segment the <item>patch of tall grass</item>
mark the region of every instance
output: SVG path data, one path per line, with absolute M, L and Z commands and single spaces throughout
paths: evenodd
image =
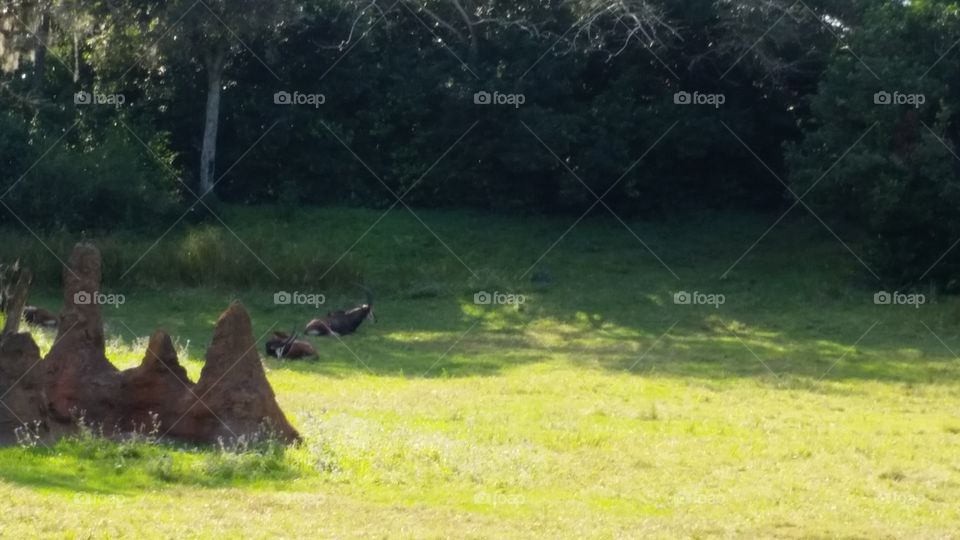
M 289 242 L 284 240 L 282 230 L 270 222 L 244 227 L 242 235 L 229 228 L 214 224 L 193 225 L 156 237 L 146 233 L 120 233 L 85 236 L 61 231 L 45 235 L 42 240 L 16 230 L 0 230 L 0 261 L 18 260 L 33 271 L 35 286 L 55 289 L 61 285 L 63 267 L 74 244 L 82 238 L 93 243 L 100 249 L 103 260 L 103 283 L 113 287 L 154 287 L 158 286 L 260 288 L 301 286 L 330 287 L 363 280 L 359 267 L 347 258 L 337 261 L 341 254 L 318 243 Z

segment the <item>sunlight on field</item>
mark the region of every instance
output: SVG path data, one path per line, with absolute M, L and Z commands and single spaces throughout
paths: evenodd
M 681 537 L 950 536 L 960 520 L 960 464 L 954 451 L 960 439 L 960 367 L 947 346 L 956 351 L 955 300 L 945 299 L 923 309 L 880 309 L 856 295 L 810 304 L 789 296 L 798 281 L 828 280 L 831 270 L 784 268 L 778 280 L 720 282 L 703 271 L 698 278 L 722 288 L 728 299 L 722 308 L 674 305 L 672 278 L 635 250 L 636 293 L 625 292 L 615 276 L 596 269 L 589 292 L 560 272 L 554 285 L 528 291 L 523 305 L 478 305 L 472 302 L 474 287 L 450 280 L 451 295 L 409 294 L 405 287 L 385 286 L 378 296 L 378 321 L 341 340 L 317 339 L 318 361 L 263 361 L 279 402 L 306 441 L 288 450 L 271 444 L 205 449 L 140 441 L 65 440 L 53 446 L 0 448 L 1 536 L 55 534 L 69 537 L 288 536 L 296 530 L 320 537 L 372 535 L 387 529 L 403 537 Z M 180 358 L 196 381 L 215 317 L 237 295 L 251 311 L 257 335 L 306 321 L 316 310 L 282 311 L 271 303 L 271 292 L 194 289 L 155 291 L 134 289 L 127 305 L 106 311 L 109 356 L 119 368 L 135 367 L 143 357 L 147 335 L 161 325 L 175 337 Z M 559 247 L 550 264 L 567 264 L 572 276 L 585 264 L 577 250 Z M 33 332 L 45 352 L 53 343 L 53 331 Z M 444 234 L 453 238 L 470 235 L 449 219 Z M 40 291 L 36 301 L 55 307 L 58 296 Z M 351 302 L 351 290 L 331 298 L 331 303 Z M 779 253 L 767 253 L 760 262 L 775 266 Z

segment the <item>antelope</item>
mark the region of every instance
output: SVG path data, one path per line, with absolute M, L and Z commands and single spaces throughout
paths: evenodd
M 346 311 L 340 310 L 329 312 L 325 317 L 312 320 L 306 325 L 305 334 L 311 336 L 317 336 L 332 335 L 337 337 L 354 333 L 363 322 L 368 319 L 375 323 L 376 319 L 373 306 L 373 296 L 370 290 L 358 284 L 366 293 L 367 302 L 351 309 Z
M 58 324 L 58 317 L 48 310 L 35 306 L 25 306 L 23 310 L 23 317 L 26 323 L 37 326 L 40 326 L 50 328 L 55 328 Z
M 316 350 L 310 343 L 297 339 L 298 333 L 289 334 L 278 331 L 273 333 L 273 337 L 267 340 L 265 348 L 267 355 L 276 357 L 278 359 L 299 359 L 318 356 Z

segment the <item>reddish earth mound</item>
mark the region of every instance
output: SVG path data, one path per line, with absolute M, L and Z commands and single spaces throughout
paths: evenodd
M 41 361 L 38 347 L 29 334 L 25 333 L 4 335 L 0 340 L 0 414 L 0 443 L 8 443 L 14 441 L 14 430 L 26 423 L 34 427 L 38 421 L 41 431 L 46 431 L 46 404 L 43 397 L 42 372 L 38 365 Z
M 275 396 L 267 379 L 257 350 L 249 314 L 239 302 L 235 302 L 221 316 L 217 322 L 213 340 L 206 354 L 206 361 L 197 385 L 184 401 L 185 417 L 172 431 L 179 437 L 203 440 L 227 439 L 243 434 L 255 433 L 262 428 L 268 428 L 277 436 L 290 442 L 300 437 L 288 422 L 276 401 Z
M 102 317 L 99 305 L 93 300 L 100 290 L 101 272 L 100 252 L 91 244 L 78 244 L 74 248 L 64 271 L 64 308 L 60 316 L 56 341 L 44 359 L 45 385 L 49 411 L 54 420 L 67 423 L 76 415 L 82 414 L 85 418 L 102 424 L 109 429 L 120 398 L 121 380 L 120 373 L 106 357 Z
M 44 360 L 40 361 L 38 348 L 29 334 L 4 333 L 0 339 L 0 421 L 0 442 L 5 441 L 22 422 L 51 423 L 61 431 L 79 416 L 108 435 L 157 429 L 160 435 L 194 442 L 211 443 L 224 439 L 259 436 L 267 432 L 287 442 L 299 441 L 299 434 L 289 423 L 276 401 L 257 352 L 249 313 L 236 301 L 219 318 L 199 381 L 195 385 L 180 364 L 172 341 L 166 333 L 158 330 L 151 338 L 141 366 L 120 372 L 106 357 L 102 314 L 96 302 L 101 281 L 101 260 L 99 251 L 91 244 L 78 244 L 72 252 L 64 277 L 64 309 L 60 316 L 56 341 Z
M 181 416 L 182 412 L 178 407 L 184 393 L 190 391 L 194 385 L 188 378 L 186 370 L 180 365 L 171 338 L 165 332 L 157 330 L 151 338 L 145 356 L 140 366 L 121 372 L 123 401 L 118 408 L 122 416 L 120 425 L 124 428 L 130 428 L 149 431 L 154 428 L 154 422 L 160 422 L 161 434 L 164 427 L 162 419 L 169 425 Z
M 29 333 L 19 333 L 20 315 L 24 307 L 32 277 L 29 271 L 15 265 L 6 277 L 15 281 L 15 285 L 11 283 L 0 284 L 6 297 L 6 308 L 8 317 L 0 333 L 0 443 L 12 442 L 15 438 L 15 429 L 27 424 L 36 432 L 46 432 L 46 408 L 42 384 L 42 370 L 36 369 L 40 361 L 39 349 Z

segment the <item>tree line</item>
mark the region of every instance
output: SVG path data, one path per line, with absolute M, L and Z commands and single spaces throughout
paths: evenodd
M 809 213 L 831 228 L 865 239 L 864 265 L 884 280 L 906 284 L 933 283 L 952 290 L 959 257 L 960 221 L 952 211 L 957 201 L 958 8 L 956 2 L 713 0 L 279 0 L 123 1 L 15 0 L 0 7 L 0 202 L 9 207 L 0 220 L 40 228 L 98 229 L 164 226 L 190 208 L 227 203 L 340 204 L 386 207 L 398 202 L 424 207 L 465 207 L 507 212 L 580 212 L 603 204 L 620 215 L 652 219 L 701 209 Z

